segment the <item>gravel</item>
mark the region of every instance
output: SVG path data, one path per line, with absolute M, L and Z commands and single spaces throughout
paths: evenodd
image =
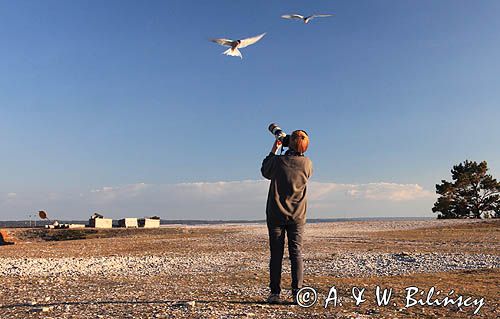
M 152 276 L 160 274 L 202 274 L 244 271 L 266 271 L 268 266 L 267 261 L 267 256 L 262 255 L 257 259 L 248 258 L 244 252 L 225 252 L 223 253 L 199 254 L 191 257 L 149 256 L 118 256 L 74 258 L 0 258 L 0 276 L 25 276 L 30 277 L 37 276 L 84 276 L 93 275 Z M 337 277 L 363 277 L 377 275 L 399 275 L 403 274 L 500 267 L 500 256 L 483 254 L 445 253 L 347 253 L 305 255 L 306 274 L 324 274 Z M 290 271 L 285 262 L 284 272 Z
M 423 317 L 464 317 L 468 314 L 459 310 L 424 307 L 420 310 L 398 307 L 376 307 L 366 303 L 364 307 L 354 307 L 352 300 L 347 299 L 343 307 L 324 309 L 320 306 L 304 309 L 289 304 L 274 306 L 263 303 L 268 293 L 268 270 L 267 231 L 264 224 L 194 227 L 185 228 L 193 231 L 174 236 L 154 236 L 146 238 L 98 239 L 52 243 L 30 243 L 7 246 L 0 261 L 0 318 L 214 318 L 407 318 L 417 318 L 420 311 Z M 454 226 L 454 221 L 375 221 L 322 224 L 308 224 L 305 238 L 305 276 L 307 283 L 320 289 L 321 297 L 325 297 L 322 285 L 330 284 L 331 277 L 349 279 L 337 281 L 344 289 L 358 278 L 371 277 L 361 280 L 369 285 L 378 281 L 392 282 L 404 277 L 381 277 L 392 276 L 494 268 L 482 277 L 475 272 L 459 275 L 470 276 L 492 291 L 496 287 L 498 280 L 486 277 L 499 273 L 500 255 L 495 253 L 495 238 L 465 241 L 460 245 L 472 244 L 474 249 L 458 246 L 456 242 L 420 241 L 370 237 L 370 232 L 411 229 L 433 226 Z M 291 300 L 289 281 L 290 264 L 286 259 L 283 264 L 284 281 L 283 300 Z M 483 311 L 492 319 L 498 312 L 490 296 Z M 460 288 L 449 282 L 439 287 Z M 424 280 L 418 285 L 432 282 Z

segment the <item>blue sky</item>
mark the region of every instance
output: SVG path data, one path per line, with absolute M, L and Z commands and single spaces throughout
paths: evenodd
M 312 138 L 309 153 L 315 167 L 313 181 L 317 183 L 311 204 L 310 217 L 402 216 L 431 216 L 434 187 L 441 179 L 450 179 L 450 167 L 466 159 L 487 160 L 494 177 L 500 172 L 500 62 L 498 1 L 205 1 L 46 1 L 0 1 L 0 139 L 0 218 L 5 219 L 24 219 L 28 212 L 44 208 L 63 218 L 86 216 L 97 209 L 114 216 L 156 213 L 165 218 L 264 218 L 266 183 L 259 182 L 261 161 L 271 147 L 272 137 L 267 131 L 269 122 L 277 122 L 287 131 L 303 127 Z M 226 49 L 207 40 L 216 37 L 241 38 L 268 32 L 260 42 L 242 50 L 244 60 L 220 54 Z M 317 19 L 308 25 L 280 19 L 280 14 L 293 13 L 336 13 L 334 18 Z M 197 194 L 190 199 L 165 201 L 166 193 L 185 194 L 186 184 Z M 199 185 L 219 186 L 219 193 L 206 197 L 207 190 Z M 105 202 L 92 196 L 112 192 Z M 234 194 L 233 205 L 227 208 L 227 194 Z M 250 203 L 244 190 L 252 192 Z

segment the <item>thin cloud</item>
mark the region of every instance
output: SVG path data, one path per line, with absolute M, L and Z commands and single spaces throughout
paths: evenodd
M 435 198 L 435 194 L 425 189 L 417 184 L 402 184 L 381 182 L 379 183 L 355 184 L 318 183 L 313 182 L 311 185 L 311 196 L 312 200 L 327 200 L 330 198 L 335 198 L 339 195 L 344 193 L 347 198 L 383 201 L 408 201 L 429 198 Z

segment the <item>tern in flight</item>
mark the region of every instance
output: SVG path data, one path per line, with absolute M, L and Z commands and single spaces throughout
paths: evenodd
M 242 55 L 240 51 L 238 49 L 244 48 L 257 42 L 267 33 L 262 33 L 262 34 L 252 37 L 244 39 L 238 40 L 233 40 L 221 38 L 219 39 L 211 39 L 211 41 L 220 45 L 231 47 L 222 53 L 231 56 L 239 56 L 242 60 Z
M 297 14 L 291 14 L 289 15 L 282 15 L 281 17 L 285 19 L 291 19 L 302 20 L 305 24 L 309 23 L 312 19 L 322 17 L 330 17 L 334 15 L 332 14 L 318 14 L 307 16 L 305 16 Z

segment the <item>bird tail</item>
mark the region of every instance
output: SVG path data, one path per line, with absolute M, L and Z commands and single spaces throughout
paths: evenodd
M 223 54 L 230 56 L 239 56 L 242 60 L 242 55 L 240 51 L 236 48 L 232 49 L 234 48 L 229 48 L 229 49 L 223 52 Z

